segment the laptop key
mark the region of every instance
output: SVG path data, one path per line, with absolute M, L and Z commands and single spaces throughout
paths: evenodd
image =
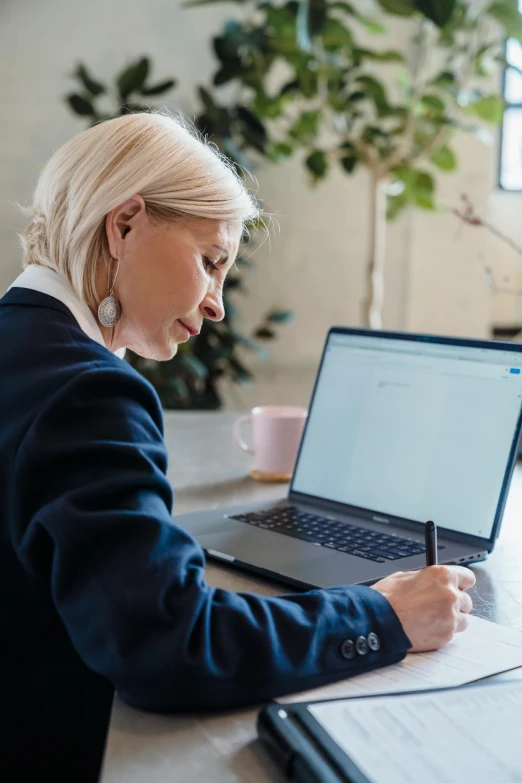
M 315 543 L 315 537 L 309 535 L 305 533 L 293 531 L 288 531 L 287 535 L 302 540 L 310 542 Z
M 305 512 L 291 506 L 276 509 L 270 509 L 236 515 L 230 518 L 312 543 L 319 546 L 323 546 L 377 562 L 384 562 L 404 558 L 423 553 L 425 549 L 420 542 L 393 534 L 387 534 L 365 529 L 333 518 Z M 445 545 L 439 545 L 438 549 L 443 549 Z
M 396 555 L 392 555 L 388 552 L 387 551 L 374 548 L 373 550 L 372 548 L 372 554 L 376 557 L 382 557 L 386 559 L 398 559 Z

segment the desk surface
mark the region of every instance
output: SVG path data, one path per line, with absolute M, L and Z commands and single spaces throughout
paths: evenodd
M 218 783 L 277 783 L 284 779 L 256 741 L 255 724 L 257 709 L 246 709 L 205 716 L 163 716 L 143 713 L 126 706 L 116 697 L 109 731 L 104 765 L 100 783 L 160 783 L 184 781 Z M 165 437 L 170 457 L 169 478 L 175 489 L 176 513 L 243 502 L 273 499 L 285 493 L 286 485 L 257 484 L 248 477 L 248 458 L 232 441 L 231 426 L 236 415 L 224 413 L 167 413 L 165 417 Z M 493 554 L 486 563 L 474 566 L 478 584 L 473 592 L 474 613 L 484 618 L 522 630 L 522 467 L 517 465 L 508 501 L 501 536 Z M 268 595 L 288 592 L 288 588 L 253 576 L 246 576 L 227 568 L 208 564 L 207 579 L 210 584 L 235 591 L 248 591 Z

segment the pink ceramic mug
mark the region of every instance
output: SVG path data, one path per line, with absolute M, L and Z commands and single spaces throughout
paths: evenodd
M 254 456 L 254 464 L 251 473 L 255 478 L 262 478 L 266 476 L 272 476 L 287 480 L 291 478 L 307 414 L 306 408 L 287 406 L 258 406 L 252 410 L 250 414 L 239 418 L 234 424 L 233 430 L 234 438 L 242 450 Z M 243 439 L 241 432 L 241 426 L 247 422 L 251 423 L 253 448 L 247 445 Z

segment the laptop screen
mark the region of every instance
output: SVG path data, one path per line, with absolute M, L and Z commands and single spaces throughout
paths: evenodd
M 522 404 L 522 355 L 514 351 L 468 346 L 333 332 L 329 336 L 292 484 L 292 491 L 334 501 L 379 513 L 421 522 L 432 519 L 442 528 L 486 538 L 490 538 Z

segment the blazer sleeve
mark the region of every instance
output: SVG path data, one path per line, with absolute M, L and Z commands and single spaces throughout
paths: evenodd
M 410 643 L 388 601 L 376 591 L 364 586 L 343 586 L 274 598 L 211 588 L 204 580 L 204 554 L 194 539 L 171 519 L 172 491 L 166 477 L 167 457 L 163 440 L 161 407 L 153 387 L 131 370 L 102 366 L 85 370 L 67 383 L 43 408 L 28 429 L 15 459 L 12 541 L 23 566 L 47 588 L 74 646 L 87 665 L 110 680 L 124 701 L 138 708 L 160 711 L 222 707 L 261 702 L 283 694 L 331 682 L 403 659 Z M 381 648 L 351 657 L 356 639 L 372 633 L 377 634 Z

